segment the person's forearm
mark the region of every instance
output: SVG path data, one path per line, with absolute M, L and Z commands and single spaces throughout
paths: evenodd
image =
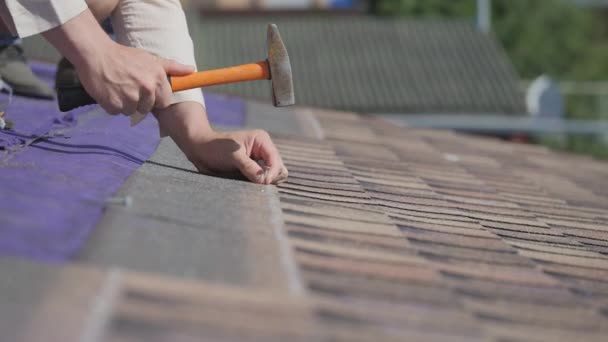
M 195 151 L 189 151 L 194 141 L 201 142 L 212 135 L 213 131 L 209 123 L 205 109 L 200 103 L 191 101 L 176 103 L 164 109 L 156 109 L 152 112 L 159 122 L 159 127 L 171 137 L 186 154 L 193 153 Z
M 87 9 L 79 15 L 61 25 L 42 33 L 45 38 L 64 56 L 77 67 L 84 65 L 92 59 L 102 51 L 106 51 L 114 43 L 102 29 L 92 13 Z
M 174 104 L 162 110 L 155 110 L 154 113 L 159 122 L 159 126 L 167 132 L 198 171 L 204 174 L 232 174 L 237 170 L 250 181 L 259 184 L 277 184 L 286 180 L 288 176 L 288 172 L 276 147 L 273 143 L 269 134 L 261 130 L 237 131 L 222 132 L 213 130 L 209 124 L 204 107 L 198 102 L 189 101 Z

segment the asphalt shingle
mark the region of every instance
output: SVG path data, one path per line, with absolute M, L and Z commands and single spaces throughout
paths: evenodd
M 107 209 L 92 235 L 74 259 L 80 262 L 109 267 L 118 266 L 138 271 L 163 274 L 181 278 L 198 279 L 247 286 L 273 288 L 278 292 L 287 292 L 288 288 L 281 266 L 273 230 L 272 211 L 269 198 L 274 196 L 271 190 L 242 181 L 201 176 L 170 139 L 164 139 L 157 150 L 143 166 L 130 176 L 121 189 L 120 195 L 131 196 L 134 204 L 129 207 L 116 206 Z
M 169 140 L 164 140 L 150 160 L 134 173 L 119 192 L 133 195 L 134 207 L 109 209 L 76 260 L 82 265 L 39 265 L 5 257 L 0 260 L 0 284 L 0 321 L 17 329 L 15 341 L 27 341 L 61 325 L 61 342 L 86 338 L 99 341 L 233 340 L 254 341 L 404 341 L 520 341 L 603 341 L 608 333 L 608 203 L 603 186 L 608 179 L 606 162 L 551 151 L 545 148 L 447 132 L 397 127 L 375 117 L 324 110 L 306 109 L 307 120 L 296 119 L 301 109 L 263 114 L 264 121 L 251 119 L 266 107 L 250 104 L 244 123 L 272 123 L 273 137 L 290 171 L 291 179 L 274 188 L 196 174 Z M 54 314 L 60 306 L 66 315 Z

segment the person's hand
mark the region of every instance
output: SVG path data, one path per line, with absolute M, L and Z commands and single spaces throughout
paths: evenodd
M 129 115 L 136 113 L 146 114 L 154 108 L 159 109 L 166 108 L 171 104 L 173 97 L 167 75 L 176 76 L 183 76 L 194 72 L 194 67 L 181 64 L 154 56 L 140 49 L 123 46 L 111 40 L 101 28 L 91 11 L 87 9 L 67 22 L 42 33 L 45 38 L 56 48 L 75 66 L 80 80 L 87 92 L 108 112 L 112 114 L 123 113 Z
M 223 132 L 210 132 L 202 139 L 193 141 L 191 146 L 186 153 L 189 159 L 201 173 L 229 173 L 238 171 L 252 182 L 260 184 L 277 184 L 287 180 L 288 172 L 277 150 L 268 133 L 262 130 L 245 130 L 247 131 Z
M 153 112 L 159 123 L 160 128 L 172 138 L 187 157 L 201 173 L 210 174 L 227 174 L 239 172 L 252 182 L 260 184 L 277 184 L 287 179 L 288 172 L 275 145 L 267 132 L 260 130 L 252 130 L 228 132 L 215 132 L 209 124 L 205 108 L 201 104 L 194 102 L 180 102 L 163 109 L 155 110 Z M 257 162 L 263 160 L 263 166 Z
M 154 108 L 165 108 L 170 105 L 173 98 L 171 87 L 166 75 L 181 76 L 194 72 L 194 67 L 184 65 L 152 55 L 140 49 L 132 48 L 113 43 L 105 52 L 76 66 L 80 80 L 87 91 L 100 105 L 106 111 L 111 114 L 121 113 L 131 115 L 137 112 L 143 114 L 150 112 Z

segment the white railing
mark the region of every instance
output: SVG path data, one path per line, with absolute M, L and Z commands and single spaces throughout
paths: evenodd
M 608 119 L 608 81 L 559 81 L 557 83 L 561 92 L 563 95 L 566 104 L 575 97 L 588 97 L 594 108 L 592 112 L 597 119 Z M 531 81 L 520 81 L 520 88 L 523 93 L 526 91 Z
M 559 118 L 543 118 L 527 116 L 509 116 L 490 113 L 486 114 L 376 114 L 396 124 L 412 127 L 423 128 L 446 129 L 479 133 L 498 134 L 524 133 L 537 134 L 575 134 L 603 136 L 608 133 L 608 120 L 574 120 Z

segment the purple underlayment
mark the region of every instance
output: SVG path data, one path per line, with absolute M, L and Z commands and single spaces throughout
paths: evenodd
M 128 117 L 107 115 L 97 106 L 83 107 L 67 114 L 59 112 L 54 101 L 38 100 L 15 97 L 7 110 L 7 118 L 15 123 L 13 131 L 0 131 L 0 255 L 20 256 L 48 261 L 64 261 L 78 251 L 101 216 L 106 200 L 116 192 L 129 175 L 143 163 L 154 151 L 159 141 L 158 127 L 153 117 L 149 116 L 139 125 L 130 128 Z M 245 105 L 242 100 L 207 94 L 206 99 L 211 122 L 225 126 L 243 126 Z M 54 72 L 53 66 L 35 64 L 33 68 L 39 75 L 51 82 Z
M 228 127 L 243 127 L 245 124 L 246 106 L 244 100 L 239 98 L 226 96 L 217 94 L 211 94 L 207 92 L 205 95 L 205 101 L 209 119 L 212 124 Z

